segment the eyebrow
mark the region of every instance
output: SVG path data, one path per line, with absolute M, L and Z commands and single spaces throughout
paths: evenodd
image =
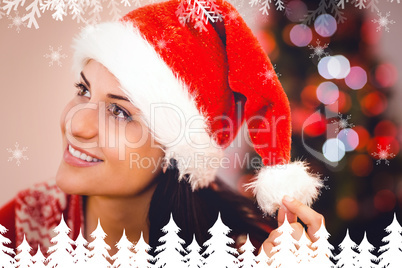
M 106 95 L 108 96 L 106 97 L 120 100 L 128 101 L 129 102 L 131 101 L 127 98 L 119 95 L 111 94 L 110 93 Z M 88 86 L 89 88 L 90 86 L 90 85 L 89 81 L 88 81 L 82 71 L 80 74 L 84 81 Z
M 128 98 L 118 95 L 112 94 L 108 93 L 110 94 L 107 94 L 107 97 L 110 98 L 121 100 L 127 101 L 130 102 Z
M 90 85 L 89 81 L 88 81 L 82 71 L 80 74 L 84 81 L 88 86 L 89 88 L 90 86 Z

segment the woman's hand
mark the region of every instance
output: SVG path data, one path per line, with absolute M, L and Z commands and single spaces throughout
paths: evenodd
M 277 218 L 278 222 L 278 228 L 282 225 L 285 219 L 285 214 L 287 215 L 287 219 L 294 231 L 292 235 L 294 239 L 299 240 L 303 233 L 303 226 L 297 221 L 298 217 L 307 227 L 306 235 L 311 242 L 315 242 L 317 239 L 314 235 L 320 228 L 323 222 L 325 225 L 324 217 L 309 207 L 303 204 L 299 201 L 295 199 L 285 196 L 282 201 L 283 206 L 279 209 Z M 263 243 L 263 247 L 267 256 L 272 257 L 273 253 L 271 252 L 273 247 L 277 246 L 277 242 L 276 244 L 274 240 L 282 234 L 276 228 Z

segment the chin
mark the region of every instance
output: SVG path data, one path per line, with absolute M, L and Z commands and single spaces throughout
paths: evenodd
M 55 178 L 56 182 L 56 184 L 64 193 L 69 194 L 83 195 L 84 193 L 82 184 L 83 180 L 77 177 L 77 175 L 70 171 L 66 168 L 64 163 L 61 163 L 58 170 Z

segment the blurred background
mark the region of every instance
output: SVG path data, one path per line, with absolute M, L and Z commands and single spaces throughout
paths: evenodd
M 272 62 L 291 103 L 293 123 L 293 140 L 292 157 L 310 162 L 313 171 L 321 174 L 326 180 L 326 188 L 313 208 L 325 216 L 331 243 L 336 246 L 342 241 L 348 228 L 352 239 L 359 244 L 366 230 L 369 242 L 378 247 L 383 244 L 381 240 L 385 235 L 384 229 L 391 223 L 394 213 L 402 224 L 402 165 L 400 149 L 402 141 L 402 95 L 400 73 L 402 66 L 400 19 L 402 14 L 402 5 L 397 2 L 353 1 L 333 6 L 334 1 L 283 1 L 272 1 L 269 7 L 263 5 L 263 1 L 235 1 L 231 3 L 238 9 L 261 43 Z M 72 9 L 62 19 L 56 20 L 60 14 L 50 6 L 43 12 L 35 10 L 36 1 L 27 1 L 26 5 L 8 6 L 4 0 L 0 4 L 0 34 L 0 74 L 2 101 L 0 107 L 0 117 L 2 129 L 0 143 L 0 167 L 1 173 L 0 204 L 7 202 L 19 191 L 37 182 L 52 179 L 55 175 L 62 156 L 60 125 L 60 115 L 64 107 L 76 92 L 74 76 L 71 70 L 72 51 L 70 47 L 72 39 L 87 22 L 114 20 L 138 6 L 150 3 L 146 1 L 98 1 L 86 8 L 83 17 L 71 15 Z M 244 194 L 250 196 L 241 186 L 253 177 L 255 169 L 238 167 L 228 170 L 220 170 L 220 176 Z M 239 148 L 229 148 L 226 153 L 231 157 L 235 154 L 257 156 L 249 146 Z M 124 2 L 131 4 L 125 7 Z

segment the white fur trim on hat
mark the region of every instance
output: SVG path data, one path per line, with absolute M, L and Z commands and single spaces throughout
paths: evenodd
M 215 177 L 217 166 L 211 166 L 211 159 L 216 162 L 216 158 L 221 159 L 223 155 L 223 151 L 209 134 L 206 116 L 196 108 L 195 97 L 189 93 L 188 86 L 178 77 L 174 73 L 142 35 L 138 29 L 128 22 L 108 22 L 85 28 L 74 42 L 74 68 L 78 75 L 90 58 L 104 65 L 118 80 L 123 91 L 131 101 L 142 113 L 141 117 L 150 129 L 157 142 L 161 143 L 165 153 L 165 161 L 169 162 L 171 158 L 176 158 L 181 180 L 188 173 L 188 179 L 193 189 L 207 186 Z
M 264 213 L 271 215 L 273 215 L 282 203 L 282 200 L 285 195 L 295 198 L 304 204 L 310 206 L 319 195 L 320 190 L 323 186 L 323 183 L 318 174 L 309 173 L 307 163 L 300 161 L 296 161 L 288 164 L 272 166 L 264 166 L 259 172 L 255 180 L 247 185 L 248 189 L 252 189 L 259 206 Z

